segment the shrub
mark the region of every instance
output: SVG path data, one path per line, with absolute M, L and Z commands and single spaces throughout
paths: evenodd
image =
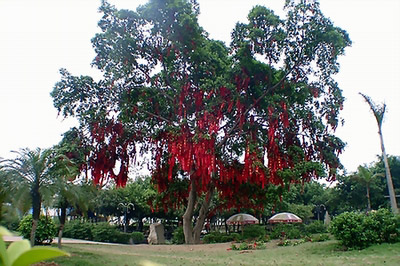
M 92 231 L 93 223 L 83 222 L 79 220 L 72 220 L 68 222 L 65 225 L 63 232 L 63 236 L 69 238 L 80 239 L 89 240 L 93 240 Z
M 247 225 L 249 226 L 245 226 L 243 230 L 243 239 L 246 240 L 254 240 L 256 239 L 261 240 L 265 240 L 266 238 L 266 231 L 264 226 L 258 225 Z
M 17 231 L 19 226 L 20 220 L 17 215 L 14 215 L 10 216 L 3 216 L 1 220 L 0 221 L 0 226 L 4 226 L 6 228 L 11 231 Z
M 185 239 L 183 229 L 183 227 L 181 226 L 174 230 L 175 231 L 171 234 L 173 235 L 172 238 L 172 243 L 175 244 L 181 244 L 185 243 Z
M 144 240 L 144 236 L 142 232 L 132 232 L 131 235 L 132 240 L 134 244 L 138 244 L 143 243 Z
M 375 220 L 377 224 L 375 228 L 378 228 L 379 233 L 378 238 L 378 243 L 386 242 L 391 243 L 400 241 L 400 215 L 395 215 L 386 209 L 379 209 L 378 211 L 369 213 L 369 217 L 374 220 Z
M 364 216 L 363 214 L 355 212 L 344 212 L 333 219 L 330 226 L 330 232 L 339 240 L 340 240 L 343 245 L 347 247 L 355 247 L 362 248 L 368 246 L 368 241 L 366 237 L 365 237 L 363 224 Z
M 227 235 L 227 234 L 215 231 L 216 232 L 211 232 L 203 237 L 203 242 L 207 244 L 214 243 L 224 243 L 233 241 L 237 241 L 241 239 L 240 235 L 238 233 L 234 233 Z
M 354 212 L 346 212 L 339 215 L 333 220 L 330 227 L 330 231 L 342 244 L 348 248 L 356 248 L 361 249 L 369 246 L 375 243 L 392 242 L 400 241 L 400 219 L 386 209 L 381 209 L 377 211 L 365 214 Z
M 118 230 L 116 226 L 112 225 L 111 225 L 107 222 L 99 222 L 101 223 L 94 224 L 92 229 L 93 241 L 101 242 L 120 243 L 121 243 L 121 238 L 123 238 L 122 233 Z M 126 243 L 130 240 L 129 239 L 128 237 L 128 241 L 124 242 Z
M 57 232 L 57 230 L 55 224 L 52 219 L 46 216 L 40 216 L 35 234 L 35 244 L 38 244 L 51 243 Z M 30 239 L 31 232 L 32 226 L 32 215 L 28 215 L 24 217 L 23 218 L 19 225 L 18 230 L 25 239 Z
M 314 221 L 307 225 L 305 225 L 305 232 L 309 234 L 317 234 L 326 233 L 327 231 L 327 226 L 321 221 Z
M 330 238 L 328 234 L 316 234 L 318 235 L 314 235 L 311 239 L 312 242 L 321 242 L 329 240 Z
M 280 223 L 282 224 L 275 224 L 269 236 L 273 239 L 285 238 L 290 239 L 297 239 L 302 238 L 306 235 L 305 228 L 304 224 L 286 224 Z

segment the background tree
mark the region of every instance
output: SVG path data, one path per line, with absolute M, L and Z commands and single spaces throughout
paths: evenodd
M 88 207 L 84 191 L 81 186 L 77 185 L 76 183 L 81 171 L 85 165 L 85 153 L 81 146 L 78 130 L 75 127 L 65 133 L 60 143 L 53 148 L 53 159 L 51 172 L 55 179 L 56 195 L 56 201 L 55 206 L 59 208 L 60 211 L 59 216 L 58 246 L 61 249 L 63 230 L 65 225 L 68 207 L 76 207 L 78 206 L 86 211 Z
M 29 188 L 30 197 L 32 206 L 32 227 L 30 239 L 31 245 L 33 246 L 35 242 L 35 234 L 39 219 L 43 197 L 48 191 L 50 185 L 54 183 L 54 180 L 50 173 L 51 165 L 51 150 L 42 150 L 39 147 L 35 150 L 23 149 L 17 152 L 17 157 L 14 159 L 3 160 L 1 162 L 5 170 L 15 178 L 19 179 L 22 185 Z
M 367 211 L 370 211 L 371 209 L 370 189 L 371 185 L 375 180 L 378 176 L 383 176 L 382 174 L 378 173 L 374 174 L 371 170 L 364 166 L 359 166 L 358 168 L 358 172 L 352 177 L 356 179 L 356 181 L 360 183 L 366 187 L 367 207 Z
M 329 178 L 334 178 L 340 163 L 337 157 L 345 144 L 333 134 L 340 121 L 339 113 L 344 99 L 332 75 L 338 72 L 337 58 L 350 43 L 347 33 L 323 16 L 317 2 L 287 1 L 285 8 L 288 16 L 284 21 L 265 7 L 257 6 L 250 11 L 247 23 L 238 23 L 232 33 L 232 41 L 229 49 L 221 42 L 209 39 L 197 20 L 199 9 L 196 1 L 176 0 L 151 0 L 136 11 L 118 10 L 104 1 L 100 9 L 104 13 L 99 25 L 102 31 L 91 40 L 97 54 L 93 64 L 103 71 L 103 79 L 98 82 L 87 76 L 76 77 L 61 69 L 62 77 L 53 90 L 54 105 L 63 115 L 78 117 L 81 131 L 85 138 L 84 145 L 90 148 L 88 154 L 88 169 L 96 184 L 113 178 L 118 186 L 126 185 L 130 162 L 147 152 L 152 154 L 152 178 L 160 193 L 165 192 L 175 183 L 186 184 L 186 192 L 179 194 L 166 193 L 163 202 L 167 203 L 169 199 L 186 204 L 183 222 L 186 243 L 198 243 L 215 190 L 223 200 L 232 199 L 226 208 L 246 206 L 261 208 L 267 190 L 275 186 L 284 187 L 297 182 L 306 182 L 327 172 Z M 113 171 L 118 164 L 120 170 Z
M 378 127 L 378 132 L 380 139 L 382 153 L 383 161 L 385 166 L 386 176 L 389 194 L 392 211 L 397 214 L 399 212 L 398 209 L 397 205 L 396 196 L 393 185 L 390 169 L 384 145 L 382 130 L 382 125 L 386 108 L 386 104 L 378 105 L 373 102 L 370 97 L 361 93 L 360 94 L 368 104 L 376 119 L 376 120 Z

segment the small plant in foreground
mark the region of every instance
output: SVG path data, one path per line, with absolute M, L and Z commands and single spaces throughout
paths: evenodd
M 11 233 L 3 227 L 0 227 L 0 265 L 9 266 L 27 266 L 40 261 L 61 256 L 69 256 L 69 254 L 63 251 L 56 248 L 48 247 L 31 247 L 30 242 L 26 240 L 17 241 L 10 244 L 7 249 L 5 244 L 3 240 L 3 236 L 11 235 Z

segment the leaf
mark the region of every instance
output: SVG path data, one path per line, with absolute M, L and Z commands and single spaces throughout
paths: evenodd
M 15 260 L 23 253 L 27 251 L 31 248 L 30 242 L 27 240 L 20 240 L 22 241 L 18 241 L 11 243 L 7 250 L 7 254 L 10 266 L 11 265 L 12 265 Z
M 5 242 L 3 240 L 1 234 L 0 236 L 0 265 L 4 265 L 8 266 L 9 264 L 9 262 L 6 250 Z M 0 229 L 3 229 L 1 226 Z
M 44 260 L 61 256 L 70 256 L 70 254 L 61 250 L 55 248 L 47 247 L 33 247 L 33 248 L 23 253 L 14 261 L 12 265 L 19 266 L 27 266 L 40 261 Z

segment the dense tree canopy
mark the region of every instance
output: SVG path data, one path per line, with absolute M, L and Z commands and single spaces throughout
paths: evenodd
M 111 178 L 120 186 L 125 185 L 132 160 L 141 158 L 143 154 L 150 153 L 153 159 L 150 166 L 153 180 L 160 192 L 168 192 L 163 202 L 169 206 L 171 202 L 187 204 L 183 222 L 190 225 L 196 206 L 200 206 L 198 224 L 193 230 L 193 239 L 198 239 L 205 215 L 209 210 L 210 200 L 216 188 L 219 197 L 226 200 L 225 208 L 245 206 L 261 207 L 265 200 L 265 189 L 271 186 L 283 186 L 328 174 L 333 179 L 340 163 L 337 157 L 345 144 L 333 134 L 340 121 L 339 114 L 344 98 L 332 76 L 338 72 L 337 58 L 350 43 L 348 35 L 322 15 L 317 2 L 299 1 L 287 1 L 285 8 L 288 17 L 281 19 L 266 7 L 256 6 L 250 11 L 247 23 L 238 23 L 233 31 L 230 47 L 219 41 L 210 39 L 198 23 L 199 7 L 195 0 L 151 0 L 135 11 L 118 10 L 104 1 L 100 9 L 104 14 L 99 23 L 101 30 L 92 40 L 97 55 L 92 64 L 103 71 L 103 79 L 96 81 L 86 76 L 73 76 L 65 70 L 61 70 L 62 77 L 52 92 L 55 107 L 65 116 L 78 117 L 88 160 L 87 170 L 97 184 Z M 184 182 L 186 189 L 169 191 L 172 184 Z M 189 235 L 189 229 L 185 229 L 185 238 Z M 195 204 L 199 198 L 203 200 L 201 204 Z M 189 236 L 185 241 L 193 242 Z

